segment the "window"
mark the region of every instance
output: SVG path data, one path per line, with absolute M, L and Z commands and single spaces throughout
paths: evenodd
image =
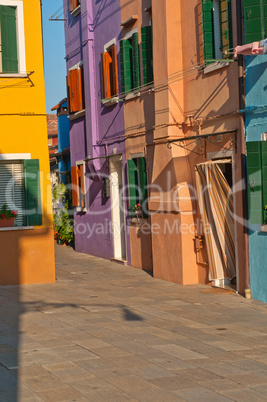
M 0 74 L 7 74 L 26 73 L 25 50 L 24 23 L 23 10 L 23 1 L 14 1 L 0 0 Z
M 101 55 L 101 59 L 102 81 L 102 95 L 104 99 L 109 99 L 114 96 L 118 95 L 118 82 L 117 61 L 117 57 L 116 44 L 113 44 L 107 48 Z
M 130 213 L 135 210 L 135 204 L 141 203 L 142 208 L 144 217 L 147 217 L 147 185 L 146 162 L 146 158 L 142 157 L 131 159 L 127 161 L 128 177 L 129 206 Z
M 249 219 L 250 224 L 267 224 L 267 210 L 265 210 L 265 206 L 267 206 L 267 141 L 253 141 L 251 142 L 247 142 L 247 166 L 248 188 Z
M 38 225 L 42 224 L 41 202 L 40 193 L 39 160 L 34 160 L 29 159 L 25 160 L 0 160 L 0 206 L 7 204 L 8 209 L 14 209 L 18 211 L 18 214 L 15 220 L 15 226 Z
M 143 74 L 144 86 L 153 82 L 153 55 L 152 34 L 152 25 L 144 27 L 141 28 L 142 48 L 142 56 Z
M 69 10 L 71 13 L 77 9 L 80 5 L 80 0 L 69 0 Z
M 223 53 L 232 47 L 231 42 L 232 41 L 231 34 L 231 0 L 202 0 L 202 24 L 203 46 L 204 59 L 207 63 L 211 63 L 216 59 L 226 58 L 229 57 Z
M 246 43 L 250 43 L 255 41 L 259 41 L 266 38 L 267 34 L 267 0 L 243 0 L 244 8 L 245 33 L 245 39 Z
M 84 110 L 85 106 L 84 95 L 84 84 L 83 65 L 81 62 L 80 64 L 70 69 L 67 78 L 67 83 L 68 103 L 69 113 L 75 113 Z
M 138 34 L 139 33 L 135 32 L 129 35 L 120 41 L 120 53 L 121 71 L 122 93 L 128 93 L 140 87 L 140 74 L 139 53 Z
M 82 209 L 86 208 L 86 204 L 85 179 L 85 166 L 83 162 L 82 162 L 71 168 L 72 184 L 72 202 L 73 206 Z

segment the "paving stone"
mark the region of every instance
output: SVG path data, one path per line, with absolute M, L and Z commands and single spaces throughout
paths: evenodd
M 0 402 L 35 401 L 147 401 L 228 401 L 265 400 L 267 381 L 267 306 L 260 302 L 248 301 L 238 295 L 221 295 L 201 293 L 205 286 L 183 286 L 153 278 L 141 270 L 126 266 L 120 266 L 109 261 L 78 253 L 69 248 L 56 246 L 57 262 L 57 280 L 55 284 L 0 287 Z

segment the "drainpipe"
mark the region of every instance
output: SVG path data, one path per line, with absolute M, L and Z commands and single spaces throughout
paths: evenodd
M 249 299 L 251 298 L 250 280 L 249 252 L 249 237 L 248 228 L 245 224 L 243 227 L 244 248 L 245 258 L 245 297 Z M 239 104 L 240 110 L 245 109 L 245 89 L 244 66 L 244 57 L 240 55 L 238 57 L 238 69 L 239 91 Z M 243 12 L 243 0 L 236 0 L 237 32 L 237 39 L 238 45 L 244 45 Z M 241 159 L 242 179 L 244 183 L 247 183 L 246 151 L 245 130 L 245 114 L 241 114 L 242 121 L 244 130 L 242 130 L 241 135 Z M 248 222 L 248 197 L 246 185 L 242 192 L 243 210 L 244 221 Z

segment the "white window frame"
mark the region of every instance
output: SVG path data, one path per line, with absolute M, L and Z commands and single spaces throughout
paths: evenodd
M 19 76 L 27 76 L 26 69 L 26 65 L 25 42 L 24 19 L 23 0 L 0 0 L 0 5 L 6 6 L 10 6 L 16 8 L 17 26 L 17 44 L 18 66 L 18 73 L 0 73 L 0 77 Z
M 86 189 L 86 173 L 85 175 L 86 167 L 86 162 L 83 160 L 79 160 L 81 161 L 76 161 L 75 166 L 76 164 L 76 169 L 79 166 L 83 165 L 83 170 L 84 174 L 83 179 L 84 188 L 85 196 L 85 207 L 83 207 L 80 205 L 77 208 L 76 206 L 76 211 L 79 212 L 86 212 L 87 210 Z M 81 202 L 79 195 L 78 196 L 78 199 L 79 205 Z M 78 175 L 78 172 L 75 173 Z M 78 177 L 77 178 L 78 180 Z

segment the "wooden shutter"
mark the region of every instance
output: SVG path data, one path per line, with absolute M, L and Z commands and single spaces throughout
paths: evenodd
M 79 206 L 83 207 L 84 209 L 85 205 L 85 192 L 84 179 L 85 181 L 84 172 L 84 165 L 79 165 L 77 166 L 78 172 L 78 177 L 79 195 Z
M 221 44 L 221 50 L 223 54 L 223 58 L 226 58 L 230 56 L 224 54 L 224 52 L 232 47 L 232 39 L 231 18 L 231 4 L 230 0 L 220 0 L 220 22 Z
M 118 87 L 118 78 L 117 59 L 117 53 L 116 44 L 114 44 L 111 49 L 112 57 L 112 96 L 118 95 L 119 90 Z
M 77 1 L 75 0 L 69 0 L 69 11 L 72 12 L 77 6 L 76 5 Z
M 76 207 L 79 205 L 78 200 L 78 181 L 77 172 L 77 168 L 76 166 L 72 166 L 71 169 L 71 174 L 72 192 L 72 204 L 75 208 Z
M 70 113 L 74 113 L 84 109 L 84 104 L 83 97 L 82 72 L 80 68 L 76 69 L 69 70 L 68 81 L 69 102 L 70 108 Z
M 1 35 L 0 39 L 1 41 L 2 61 L 2 72 L 9 73 L 18 73 L 18 66 L 17 43 L 17 39 L 16 16 L 16 8 L 14 7 L 0 5 L 0 17 Z
M 211 0 L 202 0 L 202 24 L 204 55 L 204 60 L 206 61 L 214 59 L 214 47 L 213 26 L 213 1 Z
M 264 7 L 266 11 L 266 0 L 243 0 L 244 8 L 245 35 L 245 43 L 249 43 L 263 39 L 266 37 L 265 23 L 264 18 Z
M 106 52 L 102 52 L 104 53 L 101 53 L 101 63 L 102 81 L 102 93 L 103 99 L 106 99 L 108 97 L 107 90 L 107 75 L 106 58 Z
M 261 224 L 263 215 L 262 196 L 262 185 L 261 156 L 261 141 L 254 141 L 252 142 L 247 142 L 247 162 L 248 192 L 249 220 L 251 224 Z
M 147 200 L 147 179 L 146 164 L 146 160 L 143 156 L 143 158 L 138 158 L 138 170 L 140 187 L 141 199 L 141 203 L 143 210 L 143 211 L 148 209 Z M 143 217 L 145 218 L 148 216 L 147 215 L 144 211 L 143 213 Z
M 263 224 L 267 225 L 267 210 L 264 209 L 267 204 L 267 141 L 262 141 L 261 144 L 261 150 L 262 170 L 262 197 L 263 217 Z
M 153 55 L 152 34 L 152 26 L 141 27 L 142 47 L 142 57 L 143 73 L 144 85 L 148 84 L 153 82 Z
M 38 225 L 42 225 L 41 197 L 40 190 L 40 182 L 39 163 L 39 159 L 30 159 L 28 160 L 24 160 L 23 163 L 25 179 L 25 188 L 26 208 L 28 215 L 28 219 L 29 225 L 35 226 Z
M 138 37 L 138 33 L 137 32 L 132 35 L 132 60 L 133 80 L 133 85 L 132 89 L 139 88 L 140 86 L 140 65 Z
M 131 45 L 129 40 L 128 39 L 124 39 L 120 41 L 120 59 L 121 71 L 121 75 L 122 93 L 126 93 L 130 92 L 132 88 L 131 67 Z
M 137 176 L 138 173 L 137 166 L 134 159 L 129 159 L 131 160 L 127 160 L 128 181 L 128 200 L 129 198 L 128 205 L 130 210 L 133 211 L 135 206 L 135 205 L 138 201 L 136 194 L 136 186 L 138 185 Z

